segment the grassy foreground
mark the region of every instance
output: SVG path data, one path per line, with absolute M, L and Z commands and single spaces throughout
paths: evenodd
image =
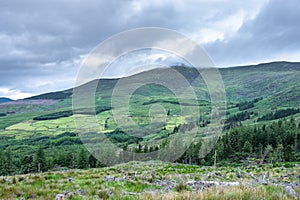
M 218 167 L 216 170 L 212 167 L 166 163 L 155 161 L 147 162 L 132 162 L 111 167 L 85 170 L 65 170 L 55 171 L 38 174 L 32 174 L 0 177 L 0 199 L 109 199 L 273 199 L 283 200 L 286 199 L 296 199 L 285 188 L 290 185 L 298 195 L 300 195 L 299 178 L 300 167 L 287 168 L 283 167 L 259 166 L 229 167 Z

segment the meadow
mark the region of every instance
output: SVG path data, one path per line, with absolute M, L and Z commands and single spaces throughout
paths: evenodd
M 0 177 L 0 199 L 54 199 L 57 197 L 62 197 L 66 199 L 264 199 L 281 200 L 296 199 L 285 189 L 289 186 L 294 186 L 296 194 L 300 196 L 299 177 L 297 177 L 299 168 L 293 167 L 273 167 L 269 165 L 254 166 L 224 167 L 219 167 L 216 169 L 212 167 L 193 165 L 185 165 L 178 163 L 169 163 L 158 161 L 151 161 L 147 162 L 135 162 L 97 169 L 79 170 L 78 169 L 21 175 Z

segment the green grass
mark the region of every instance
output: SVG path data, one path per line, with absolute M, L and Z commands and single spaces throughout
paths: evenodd
M 9 199 L 14 197 L 14 199 L 29 198 L 35 197 L 37 199 L 54 199 L 56 194 L 61 194 L 65 192 L 73 192 L 79 190 L 83 192 L 83 195 L 74 195 L 72 199 L 95 199 L 99 197 L 113 199 L 279 199 L 292 199 L 281 185 L 283 176 L 295 177 L 299 171 L 299 168 L 286 168 L 282 167 L 276 168 L 269 166 L 258 167 L 259 171 L 255 168 L 249 168 L 248 166 L 236 168 L 232 167 L 221 167 L 214 171 L 213 167 L 208 167 L 166 163 L 155 161 L 148 162 L 132 162 L 111 167 L 85 170 L 69 170 L 64 172 L 60 171 L 47 172 L 40 174 L 18 175 L 14 176 L 0 177 L 0 199 Z M 228 182 L 227 181 L 240 181 L 244 185 L 237 187 L 213 187 L 205 189 L 201 192 L 193 189 L 185 183 L 190 180 L 204 180 L 208 173 L 211 173 L 211 177 L 207 180 Z M 262 174 L 269 172 L 271 181 L 278 181 L 268 185 L 264 185 L 252 182 L 255 180 L 250 176 L 245 175 L 243 178 L 238 179 L 234 176 L 233 180 L 226 178 L 232 176 L 241 171 L 252 173 L 252 176 L 257 177 Z M 156 191 L 164 191 L 165 186 L 161 186 L 157 183 L 171 180 L 177 183 L 173 189 L 160 193 Z M 106 176 L 115 177 L 115 180 L 107 181 Z M 299 187 L 295 187 L 297 193 L 300 194 Z M 289 179 L 290 183 L 296 181 L 296 179 Z M 155 171 L 154 180 L 152 175 Z

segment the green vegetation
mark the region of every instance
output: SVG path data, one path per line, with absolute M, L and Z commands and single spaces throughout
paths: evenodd
M 288 108 L 289 109 L 279 110 L 278 110 L 274 112 L 272 112 L 262 116 L 263 117 L 258 118 L 258 121 L 264 121 L 278 119 L 286 117 L 292 115 L 299 113 L 300 113 L 300 109 Z
M 72 110 L 71 100 L 72 90 L 44 94 L 13 104 L 0 104 L 0 174 L 8 177 L 0 177 L 0 198 L 28 198 L 36 197 L 55 198 L 54 193 L 83 190 L 86 195 L 80 199 L 92 196 L 115 199 L 122 198 L 132 199 L 133 195 L 128 193 L 139 193 L 133 198 L 164 199 L 174 199 L 175 194 L 178 199 L 198 198 L 219 199 L 251 199 L 249 195 L 253 194 L 253 199 L 290 199 L 283 188 L 277 185 L 260 186 L 261 184 L 242 187 L 214 188 L 203 193 L 194 190 L 185 183 L 190 178 L 180 179 L 175 175 L 191 176 L 200 181 L 209 173 L 215 173 L 214 180 L 227 181 L 236 181 L 238 169 L 257 175 L 261 172 L 268 170 L 272 171 L 272 175 L 282 183 L 294 183 L 296 178 L 295 171 L 299 170 L 298 164 L 300 160 L 300 132 L 299 91 L 300 63 L 267 63 L 255 66 L 220 69 L 227 92 L 227 107 L 222 136 L 208 155 L 201 157 L 200 150 L 206 138 L 211 137 L 205 131 L 218 125 L 214 123 L 210 116 L 212 107 L 208 91 L 202 78 L 197 77 L 198 72 L 191 68 L 183 67 L 173 67 L 189 81 L 194 89 L 198 99 L 194 102 L 186 96 L 185 103 L 180 104 L 174 93 L 168 89 L 159 85 L 153 84 L 144 85 L 136 90 L 131 97 L 128 106 L 130 118 L 139 126 L 145 129 L 152 121 L 152 115 L 157 116 L 162 122 L 157 132 L 148 132 L 140 137 L 129 134 L 116 123 L 113 114 L 114 109 L 111 105 L 111 97 L 113 89 L 118 79 L 100 79 L 95 97 L 96 104 L 94 113 L 87 112 L 83 109 Z M 75 170 L 99 167 L 104 167 L 103 163 L 95 158 L 85 149 L 79 136 L 74 121 L 74 117 L 81 116 L 88 117 L 96 113 L 100 131 L 121 149 L 138 153 L 144 153 L 153 152 L 166 147 L 170 141 L 170 137 L 181 131 L 187 131 L 199 126 L 199 130 L 191 145 L 183 155 L 179 156 L 176 166 L 169 163 L 148 164 L 155 168 L 156 177 L 148 176 L 122 181 L 105 182 L 105 176 L 111 175 L 121 179 L 121 171 L 129 172 L 138 171 L 145 167 L 143 163 L 137 164 L 136 168 L 126 169 L 128 165 L 99 169 L 91 169 L 87 171 Z M 155 183 L 161 180 L 167 181 L 167 176 L 172 176 L 176 182 L 172 189 L 162 193 L 145 193 L 163 188 Z M 189 121 L 190 116 L 181 116 L 183 110 L 192 110 L 197 108 L 196 101 L 200 107 L 200 116 L 194 121 Z M 164 77 L 167 73 L 166 69 L 158 69 L 160 78 Z M 224 176 L 218 177 L 214 171 L 215 166 Z M 74 182 L 64 181 L 68 177 L 74 177 Z M 19 174 L 28 174 L 46 172 L 32 176 Z M 152 109 L 158 105 L 165 109 Z M 71 170 L 64 173 L 54 170 Z M 133 161 L 130 165 L 136 166 Z M 293 175 L 287 175 L 292 171 Z M 252 168 L 246 166 L 257 166 Z
M 69 110 L 70 111 L 63 111 L 50 114 L 42 115 L 43 116 L 34 117 L 33 120 L 46 120 L 57 119 L 65 117 L 68 117 L 73 115 L 73 111 Z
M 298 169 L 294 167 L 289 168 L 281 167 L 273 167 L 269 165 L 256 166 L 224 167 L 220 167 L 216 170 L 212 167 L 152 161 L 150 162 L 132 162 L 111 167 L 83 170 L 78 170 L 52 171 L 41 173 L 22 175 L 0 177 L 0 199 L 9 199 L 13 197 L 15 199 L 29 199 L 34 197 L 36 199 L 54 199 L 59 194 L 67 199 L 157 199 L 237 199 L 251 199 L 258 200 L 263 199 L 290 200 L 295 199 L 285 189 L 286 182 L 294 182 L 298 173 Z M 300 188 L 295 188 L 296 194 L 300 195 Z M 224 186 L 235 183 L 240 185 L 230 186 Z
M 296 124 L 295 120 L 293 117 L 289 120 L 279 120 L 278 122 L 274 122 L 268 125 L 264 125 L 259 127 L 254 126 L 243 126 L 232 129 L 220 138 L 215 147 L 207 157 L 206 161 L 211 164 L 215 150 L 218 154 L 218 159 L 221 163 L 232 162 L 247 162 L 248 159 L 256 160 L 257 164 L 266 162 L 274 164 L 279 164 L 283 162 L 300 161 L 300 124 Z
M 38 95 L 33 97 L 27 98 L 32 100 L 41 99 L 51 99 L 60 100 L 65 99 L 71 97 L 72 93 L 71 90 L 66 90 L 68 91 L 56 92 L 49 93 Z
M 246 101 L 239 103 L 236 105 L 239 109 L 239 110 L 243 111 L 241 110 L 246 110 L 254 107 L 254 104 L 263 99 L 262 97 L 258 98 L 253 99 L 255 100 L 250 101 Z
M 254 114 L 252 110 L 252 112 L 244 111 L 245 112 L 240 112 L 231 116 L 227 117 L 227 119 L 225 121 L 225 125 L 224 129 L 229 129 L 229 128 L 237 126 L 237 124 L 241 124 L 241 122 L 247 120 L 251 118 L 249 117 L 253 114 Z

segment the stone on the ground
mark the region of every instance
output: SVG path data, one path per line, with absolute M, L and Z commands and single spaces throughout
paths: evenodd
M 298 199 L 298 195 L 295 191 L 291 186 L 286 186 L 286 188 L 285 188 L 288 194 L 295 198 L 296 199 Z
M 55 199 L 58 200 L 64 200 L 64 194 L 57 194 Z

